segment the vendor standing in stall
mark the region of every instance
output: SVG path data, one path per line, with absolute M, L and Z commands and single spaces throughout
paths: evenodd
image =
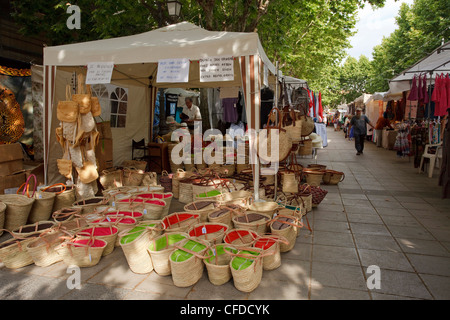
M 382 136 L 383 128 L 387 127 L 391 129 L 393 129 L 387 116 L 387 114 L 385 111 L 382 116 L 380 116 L 374 128 L 376 136 L 376 145 L 377 147 L 381 147 L 382 145 Z
M 349 133 L 353 126 L 355 142 L 355 147 L 357 151 L 357 155 L 363 154 L 364 146 L 364 141 L 366 137 L 367 133 L 367 124 L 369 124 L 373 129 L 374 127 L 368 118 L 368 117 L 362 114 L 362 109 L 357 107 L 356 111 L 356 115 L 351 119 L 349 127 Z
M 193 122 L 202 120 L 200 111 L 199 107 L 193 104 L 193 102 L 192 98 L 186 96 L 185 101 L 185 105 L 181 114 L 180 117 L 182 121 L 187 123 L 189 127 L 191 124 L 193 127 Z

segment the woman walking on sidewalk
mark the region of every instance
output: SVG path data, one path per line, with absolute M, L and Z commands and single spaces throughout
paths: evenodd
M 357 107 L 356 111 L 356 115 L 350 120 L 349 130 L 353 129 L 354 136 L 355 142 L 355 146 L 357 153 L 356 155 L 360 155 L 363 154 L 364 146 L 364 141 L 366 137 L 367 133 L 367 124 L 369 124 L 373 129 L 374 127 L 366 115 L 362 115 L 362 109 Z

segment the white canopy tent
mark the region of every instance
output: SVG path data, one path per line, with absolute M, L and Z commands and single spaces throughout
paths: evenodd
M 416 74 L 416 76 L 422 73 L 426 73 L 427 77 L 427 85 L 434 84 L 434 79 L 437 74 L 446 73 L 450 72 L 450 42 L 447 42 L 435 50 L 432 53 L 398 75 L 389 81 L 389 94 L 394 94 L 403 92 L 411 89 L 411 82 Z
M 270 62 L 263 49 L 257 33 L 218 32 L 206 30 L 187 22 L 184 22 L 136 35 L 44 48 L 44 163 L 47 183 L 47 171 L 50 166 L 55 166 L 57 157 L 50 152 L 57 143 L 53 134 L 58 122 L 55 115 L 57 102 L 64 99 L 64 86 L 57 84 L 57 73 L 66 71 L 86 74 L 88 62 L 114 62 L 114 69 L 111 82 L 129 88 L 137 88 L 133 93 L 144 92 L 145 96 L 135 100 L 133 104 L 133 112 L 139 113 L 140 124 L 148 127 L 147 132 L 151 135 L 154 115 L 153 111 L 157 88 L 191 88 L 214 87 L 242 87 L 246 106 L 248 128 L 259 130 L 260 118 L 260 92 L 263 79 L 264 68 L 268 69 L 272 81 L 276 71 L 275 66 Z M 218 82 L 200 82 L 199 59 L 220 56 L 234 57 L 234 80 Z M 184 59 L 190 59 L 189 81 L 185 83 L 157 83 L 158 61 L 164 59 Z M 254 170 L 255 181 L 259 181 L 259 170 Z M 146 112 L 150 120 L 142 120 Z M 255 184 L 255 194 L 258 195 L 258 184 Z

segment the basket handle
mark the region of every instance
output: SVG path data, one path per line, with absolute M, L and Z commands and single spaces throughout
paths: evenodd
M 55 184 L 54 184 L 50 186 L 46 187 L 43 189 L 42 189 L 44 192 L 49 189 L 53 187 L 61 186 L 63 187 L 62 190 L 56 193 L 57 195 L 63 193 L 65 190 L 66 192 L 66 185 L 62 183 L 57 183 Z
M 22 187 L 24 188 L 22 194 L 24 196 L 26 192 L 26 194 L 28 198 L 33 198 L 36 192 L 37 184 L 37 179 L 35 175 L 33 174 L 32 174 L 27 178 L 26 182 L 21 185 L 17 191 L 17 194 L 19 194 Z M 30 197 L 29 192 L 29 182 L 31 178 L 32 176 L 34 179 L 34 188 L 32 196 Z

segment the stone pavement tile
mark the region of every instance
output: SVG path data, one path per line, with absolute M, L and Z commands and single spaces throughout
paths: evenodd
M 283 255 L 285 253 L 281 253 L 281 265 L 277 269 L 271 270 L 264 270 L 263 273 L 262 282 L 268 282 L 275 283 L 280 281 L 298 284 L 308 286 L 310 278 L 310 261 L 303 261 L 299 260 L 285 259 Z
M 178 287 L 174 285 L 171 276 L 162 278 L 168 282 L 163 283 L 163 281 L 155 281 L 155 277 L 151 277 L 149 276 L 137 286 L 134 290 L 137 291 L 156 293 L 161 295 L 163 299 L 184 299 L 192 289 L 192 286 L 184 288 Z
M 313 210 L 316 212 L 320 212 L 337 211 L 343 211 L 344 208 L 342 204 L 334 204 L 330 205 L 324 204 L 320 204 Z
M 374 235 L 358 234 L 354 234 L 357 249 L 365 249 L 382 250 L 394 252 L 401 252 L 401 249 L 393 237 L 389 235 L 385 236 L 386 235 Z
M 450 277 L 438 276 L 437 275 L 419 274 L 422 279 L 427 287 L 431 292 L 431 293 L 436 300 L 450 300 Z
M 435 219 L 450 218 L 449 216 L 444 213 L 434 210 L 428 211 L 430 210 L 420 210 L 408 209 L 408 210 L 410 213 L 411 214 L 417 218 L 424 218 Z
M 423 203 L 407 202 L 401 202 L 402 206 L 407 209 L 418 210 L 430 211 L 434 211 L 434 207 L 431 205 L 427 203 Z
M 389 228 L 390 231 L 395 238 L 405 238 L 416 239 L 431 240 L 435 240 L 435 239 L 432 234 L 422 227 L 416 227 L 402 226 L 390 225 Z
M 383 222 L 379 216 L 375 214 L 365 214 L 351 213 L 347 213 L 348 221 L 352 223 L 353 222 L 376 224 L 383 224 Z
M 375 300 L 425 300 L 423 299 L 415 298 L 400 296 L 396 295 L 384 294 L 371 292 L 372 299 Z
M 304 226 L 301 230 L 298 237 L 297 237 L 296 241 L 297 245 L 298 243 L 311 244 L 312 242 L 313 234 L 307 229 L 307 225 L 305 219 L 304 221 Z M 310 223 L 311 225 L 311 220 L 313 219 L 310 219 Z
M 403 209 L 403 207 L 400 202 L 394 201 L 376 200 L 371 200 L 371 202 L 373 206 L 375 209 L 382 208 L 401 209 Z
M 430 228 L 437 229 L 444 229 L 448 231 L 450 234 L 450 221 L 447 217 L 433 218 L 429 218 L 426 216 L 422 217 L 417 217 L 417 219 L 422 225 L 428 229 Z
M 450 241 L 440 241 L 440 243 L 448 250 L 446 251 L 450 251 Z
M 232 277 L 229 282 L 219 286 L 214 285 L 210 282 L 206 272 L 205 271 L 202 277 L 192 288 L 187 295 L 187 300 L 229 300 L 243 300 L 247 298 L 248 294 L 240 291 L 236 289 L 233 283 Z M 262 282 L 264 279 L 264 274 L 263 276 Z
M 380 273 L 380 289 L 372 289 L 371 292 L 373 294 L 384 294 L 395 295 L 400 297 L 420 299 L 433 299 L 429 292 L 417 274 L 409 272 L 398 271 L 392 270 L 388 270 L 381 268 Z
M 334 287 L 346 289 L 351 289 L 364 290 L 367 288 L 365 279 L 360 266 L 344 265 L 343 264 L 329 263 L 314 261 L 312 264 L 311 279 L 312 287 L 321 286 Z
M 443 257 L 423 255 L 416 254 L 406 253 L 406 255 L 418 273 L 437 275 L 445 276 L 450 277 L 450 257 Z
M 347 221 L 347 217 L 344 211 L 330 211 L 328 212 L 322 212 L 319 214 L 315 214 L 314 216 L 314 220 L 325 220 L 338 221 L 345 222 Z
M 248 295 L 248 300 L 308 300 L 309 289 L 307 284 L 301 284 L 286 282 L 277 282 L 276 284 L 272 282 L 261 282 L 259 286 L 253 291 Z
M 394 197 L 387 194 L 386 195 L 382 195 L 368 194 L 367 197 L 370 201 L 380 201 L 393 202 L 397 200 Z
M 383 215 L 382 218 L 383 222 L 389 227 L 390 226 L 399 226 L 416 227 L 420 227 L 421 225 L 417 220 L 417 219 L 411 216 L 412 215 L 406 216 L 405 216 Z
M 345 194 L 341 194 L 341 197 L 344 201 L 344 199 L 353 200 L 366 200 L 369 198 L 364 194 L 359 194 L 343 193 Z
M 126 296 L 130 294 L 131 290 L 120 288 L 116 288 L 108 286 L 88 283 L 83 283 L 85 284 L 81 284 L 81 289 L 73 289 L 67 294 L 62 297 L 63 300 L 123 300 Z
M 9 272 L 9 270 L 2 270 L 0 277 L 0 300 L 51 300 L 60 298 L 70 291 L 67 287 L 65 280 L 39 276 L 39 275 L 28 274 Z
M 329 231 L 336 232 L 349 233 L 349 227 L 347 222 L 324 220 L 315 220 L 314 227 L 314 231 Z
M 148 274 L 139 274 L 132 272 L 128 264 L 125 259 L 120 259 L 114 263 L 108 268 L 101 271 L 86 281 L 89 283 L 102 284 L 110 286 L 128 289 L 133 289 L 140 283 L 145 280 L 148 276 Z
M 156 300 L 163 300 L 164 298 L 165 297 L 160 294 L 150 292 L 130 291 L 130 293 L 125 296 L 123 300 L 147 300 L 151 301 Z M 174 299 L 170 297 L 166 297 L 167 300 L 174 300 Z
M 354 244 L 352 236 L 350 233 L 346 233 L 336 232 L 325 231 L 315 230 L 314 233 L 313 243 L 316 244 L 333 246 L 337 246 L 354 248 Z
M 384 236 L 390 235 L 389 232 L 384 225 L 374 224 L 364 223 L 350 222 L 350 227 L 353 233 L 356 234 L 377 235 L 386 235 Z
M 333 246 L 319 245 L 315 244 L 313 247 L 313 254 L 312 256 L 313 262 L 316 261 L 336 263 L 354 265 L 360 265 L 360 263 L 355 248 L 343 247 Z
M 427 255 L 439 256 L 450 257 L 450 253 L 441 243 L 437 241 L 416 239 L 396 238 L 400 246 L 405 253 L 411 253 Z
M 338 288 L 322 286 L 318 286 L 311 289 L 311 300 L 370 300 L 369 294 L 367 291 L 347 289 Z
M 421 204 L 428 203 L 425 200 L 419 197 L 407 196 L 395 196 L 395 197 L 399 202 L 414 203 L 423 203 Z
M 393 208 L 388 208 L 378 207 L 376 210 L 380 216 L 384 217 L 385 216 L 403 216 L 410 217 L 411 215 L 411 214 L 407 209 Z
M 376 214 L 376 210 L 371 206 L 354 206 L 346 205 L 345 207 L 345 211 L 347 212 L 354 213 L 358 213 L 363 214 L 361 213 L 366 213 L 370 214 L 371 213 Z
M 345 207 L 346 206 L 371 206 L 371 202 L 367 199 L 349 199 L 343 198 L 342 201 Z
M 311 257 L 312 244 L 310 243 L 306 243 L 296 242 L 295 246 L 289 251 L 287 252 L 281 252 L 281 257 L 283 262 L 285 259 L 294 260 L 299 260 L 310 261 Z
M 446 242 L 450 241 L 450 233 L 449 231 L 445 229 L 429 228 L 428 229 L 428 230 L 433 237 L 433 239 L 435 239 L 441 242 Z
M 382 250 L 362 249 L 357 249 L 361 259 L 361 263 L 364 267 L 368 267 L 372 265 L 375 265 L 381 268 L 386 269 L 404 271 L 408 271 L 413 272 L 414 270 L 411 265 L 408 261 L 403 253 L 399 252 L 395 252 Z

